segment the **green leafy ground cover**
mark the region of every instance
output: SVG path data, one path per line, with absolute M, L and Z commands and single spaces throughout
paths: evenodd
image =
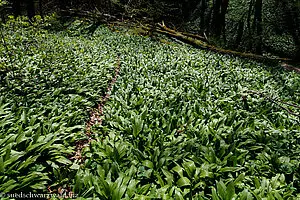
M 80 198 L 101 199 L 189 199 L 300 199 L 300 133 L 299 118 L 288 113 L 279 106 L 260 96 L 246 92 L 250 90 L 264 92 L 269 96 L 300 105 L 300 77 L 295 73 L 249 61 L 199 50 L 184 45 L 159 43 L 148 38 L 110 31 L 104 27 L 96 29 L 92 37 L 71 36 L 64 32 L 54 34 L 43 31 L 37 33 L 30 28 L 24 29 L 6 29 L 8 46 L 14 49 L 14 73 L 8 73 L 1 83 L 0 148 L 0 190 L 6 192 L 28 190 L 45 191 L 48 185 L 69 186 Z M 120 75 L 112 90 L 110 99 L 105 105 L 102 125 L 93 127 L 94 141 L 82 151 L 86 158 L 84 163 L 72 163 L 65 158 L 74 148 L 74 140 L 83 137 L 84 124 L 88 117 L 88 109 L 97 103 L 111 77 L 117 54 L 120 54 L 121 66 Z M 5 48 L 1 46 L 2 59 L 8 58 L 3 53 Z
M 72 163 L 67 157 L 75 150 L 75 140 L 83 137 L 85 123 L 88 119 L 88 110 L 95 105 L 107 87 L 108 82 L 112 79 L 115 60 L 113 56 L 114 52 L 103 42 L 98 44 L 104 37 L 91 40 L 80 37 L 71 37 L 63 33 L 51 34 L 46 31 L 30 27 L 22 21 L 9 23 L 3 29 L 10 55 L 10 60 L 6 49 L 1 45 L 1 61 L 0 108 L 0 191 L 5 193 L 12 191 L 36 191 L 43 190 L 54 181 L 66 182 L 70 171 L 65 167 Z M 24 28 L 16 28 L 21 25 Z

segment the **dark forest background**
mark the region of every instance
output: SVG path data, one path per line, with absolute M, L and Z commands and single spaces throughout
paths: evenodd
M 206 37 L 211 44 L 243 52 L 250 52 L 258 54 L 270 54 L 282 57 L 292 58 L 298 60 L 300 59 L 300 0 L 67 0 L 11 0 L 9 1 L 2 1 L 1 14 L 3 21 L 9 15 L 19 16 L 20 15 L 27 15 L 31 20 L 36 15 L 44 16 L 47 14 L 55 12 L 62 17 L 67 17 L 72 9 L 73 15 L 80 11 L 101 13 L 112 17 L 112 19 L 128 19 L 143 20 L 152 23 L 163 21 L 171 27 L 177 30 L 198 34 Z

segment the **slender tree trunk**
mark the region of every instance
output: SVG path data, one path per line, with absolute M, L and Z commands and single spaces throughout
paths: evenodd
M 13 12 L 15 17 L 17 17 L 21 15 L 20 0 L 13 0 L 12 3 Z
M 189 4 L 189 0 L 183 0 L 182 5 L 182 11 L 183 17 L 186 21 L 189 17 L 190 13 Z
M 29 19 L 31 20 L 35 15 L 35 11 L 34 0 L 27 0 L 27 14 Z
M 255 8 L 254 25 L 254 30 L 256 27 L 256 38 L 257 36 L 256 45 L 256 52 L 257 54 L 261 54 L 262 52 L 262 20 L 262 0 L 256 0 L 255 4 Z
M 299 32 L 300 30 L 296 31 L 298 30 L 291 30 L 291 34 L 293 38 L 296 49 L 294 59 L 298 61 L 300 60 L 300 34 Z
M 220 26 L 221 30 L 221 35 L 223 32 L 223 37 L 225 44 L 226 42 L 226 35 L 225 31 L 226 25 L 226 15 L 229 3 L 229 0 L 222 0 L 221 11 L 220 19 L 221 25 L 220 23 L 221 28 Z
M 295 56 L 295 60 L 300 61 L 300 16 L 299 11 L 300 13 L 300 7 L 297 8 L 295 4 L 292 9 L 292 17 L 294 20 L 294 25 L 291 31 L 293 36 L 293 38 L 296 48 Z
M 300 60 L 300 19 L 299 8 L 297 8 L 297 5 L 292 3 L 287 0 L 283 0 L 281 1 L 280 2 L 280 6 L 282 6 L 285 11 L 284 20 L 284 22 L 286 26 L 286 30 L 292 37 L 296 48 L 294 60 Z
M 42 2 L 43 4 L 42 0 L 39 0 L 39 13 L 42 18 L 43 19 L 44 19 L 43 10 Z
M 59 7 L 61 10 L 65 10 L 66 8 L 66 0 L 59 0 L 58 3 Z
M 298 40 L 296 41 L 295 42 L 296 47 L 295 58 L 294 59 L 298 61 L 300 61 L 300 41 Z
M 214 0 L 213 3 L 214 3 L 213 6 L 212 20 L 211 27 L 212 33 L 216 36 L 220 37 L 222 33 L 224 33 L 225 27 L 225 17 L 227 10 L 229 1 L 227 0 Z M 224 39 L 225 39 L 225 35 L 224 35 Z
M 209 35 L 213 34 L 212 33 L 211 28 L 212 27 L 211 24 L 213 12 L 213 6 L 212 8 L 209 6 L 210 0 L 204 0 L 207 6 L 204 16 L 204 25 L 205 29 L 204 32 L 205 32 Z
M 240 44 L 241 43 L 244 29 L 244 22 L 243 17 L 242 19 L 240 19 L 239 23 L 238 21 L 237 35 L 234 46 L 235 48 L 239 48 L 238 47 Z
M 251 18 L 254 0 L 251 0 L 249 4 L 247 19 L 248 36 L 248 40 L 247 45 L 249 50 L 250 49 L 251 51 L 252 47 L 253 37 L 252 33 L 251 22 Z
M 221 1 L 223 0 L 214 0 L 213 3 L 213 11 L 212 16 L 211 29 L 212 33 L 216 36 L 220 36 L 221 34 L 221 15 L 220 17 Z
M 0 24 L 1 23 L 6 23 L 5 14 L 4 12 L 0 10 L 1 20 Z
M 201 0 L 200 15 L 200 26 L 201 30 L 204 30 L 205 28 L 205 12 L 207 8 L 207 3 L 206 1 L 208 0 Z

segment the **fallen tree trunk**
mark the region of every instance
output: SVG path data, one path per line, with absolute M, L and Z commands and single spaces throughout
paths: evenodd
M 164 34 L 170 37 L 173 37 L 190 44 L 199 48 L 204 49 L 223 54 L 231 55 L 240 57 L 244 58 L 248 58 L 260 61 L 267 62 L 265 61 L 276 62 L 288 62 L 292 61 L 292 59 L 286 58 L 270 57 L 251 53 L 240 52 L 232 50 L 229 50 L 213 46 L 213 45 L 207 43 L 207 39 L 206 38 L 201 36 L 196 36 L 195 38 L 195 35 L 186 33 L 178 32 L 167 27 L 166 27 L 164 23 L 160 24 L 158 24 L 158 27 L 154 28 L 142 27 L 145 29 L 149 31 L 154 31 L 159 33 Z
M 179 32 L 175 30 L 171 29 L 167 27 L 163 24 L 158 24 L 160 28 L 170 33 L 176 34 L 178 33 L 183 35 L 187 37 L 189 37 L 200 40 L 204 42 L 208 43 L 207 37 L 206 39 L 205 37 L 198 35 L 184 32 Z
M 223 54 L 231 55 L 244 58 L 252 59 L 264 62 L 271 62 L 276 63 L 281 62 L 281 66 L 287 70 L 291 70 L 300 73 L 300 69 L 291 65 L 286 63 L 295 62 L 291 59 L 287 58 L 272 57 L 259 55 L 251 53 L 240 52 L 232 50 L 223 49 L 223 48 L 216 47 L 210 44 L 207 38 L 199 35 L 188 33 L 183 32 L 179 32 L 167 27 L 164 23 L 160 24 L 158 22 L 158 27 L 151 27 L 151 28 L 143 26 L 141 27 L 146 31 L 145 33 L 149 35 L 149 33 L 156 32 L 166 35 L 173 38 L 176 38 L 186 43 L 188 43 L 196 47 L 204 49 Z M 108 23 L 113 21 L 118 22 L 125 20 L 123 19 L 119 19 L 115 16 L 103 13 L 98 12 L 80 11 L 72 9 L 67 10 L 62 11 L 69 14 L 77 15 L 77 16 L 90 18 L 103 23 Z

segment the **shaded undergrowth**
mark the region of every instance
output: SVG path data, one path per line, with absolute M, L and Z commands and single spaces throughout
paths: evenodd
M 289 199 L 299 199 L 299 166 L 300 132 L 299 119 L 267 99 L 246 91 L 255 91 L 262 92 L 273 98 L 300 105 L 300 78 L 298 74 L 251 61 L 194 49 L 186 45 L 160 43 L 150 38 L 127 34 L 125 29 L 120 32 L 111 32 L 107 27 L 98 27 L 91 36 L 81 35 L 80 21 L 75 23 L 71 33 L 67 31 L 52 33 L 26 25 L 21 21 L 5 24 L 5 38 L 7 46 L 11 52 L 9 56 L 1 43 L 1 60 L 2 80 L 0 86 L 1 97 L 0 106 L 0 181 L 0 192 L 9 192 L 32 191 L 41 193 L 47 191 L 47 186 L 67 188 L 83 199 L 141 199 L 145 198 L 174 199 Z M 68 155 L 74 153 L 76 140 L 83 139 L 89 110 L 98 104 L 113 76 L 117 51 L 120 56 L 121 67 L 118 79 L 112 88 L 110 98 L 104 106 L 104 113 L 102 125 L 95 125 L 91 128 L 93 141 L 83 149 L 84 163 L 67 159 Z M 299 108 L 287 107 L 299 113 Z

